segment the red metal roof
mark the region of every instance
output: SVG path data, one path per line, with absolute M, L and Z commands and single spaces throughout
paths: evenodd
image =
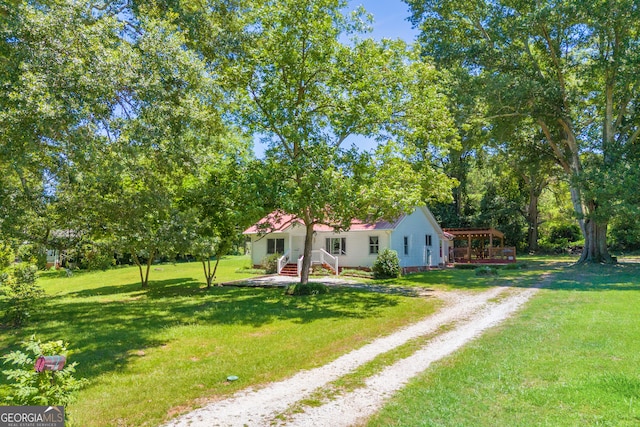
M 263 218 L 255 224 L 245 230 L 243 234 L 253 234 L 266 233 L 283 232 L 294 224 L 298 224 L 302 225 L 302 221 L 296 216 L 277 211 L 274 211 Z M 374 223 L 370 223 L 356 219 L 352 220 L 349 231 L 393 230 L 406 215 L 402 215 L 397 221 L 391 222 L 382 220 Z M 333 227 L 325 224 L 314 224 L 314 231 L 323 232 L 328 232 L 333 231 Z

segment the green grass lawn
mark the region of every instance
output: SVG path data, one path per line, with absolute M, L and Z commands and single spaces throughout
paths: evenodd
M 549 288 L 543 290 L 527 305 L 526 309 L 498 328 L 492 330 L 453 356 L 435 365 L 398 394 L 368 425 L 378 426 L 635 426 L 640 424 L 640 264 L 627 264 L 613 267 L 570 267 L 559 273 Z
M 229 395 L 239 389 L 284 378 L 300 370 L 321 365 L 380 336 L 432 313 L 437 307 L 437 300 L 348 288 L 333 289 L 328 295 L 305 297 L 285 297 L 283 290 L 224 286 L 206 290 L 200 263 L 156 265 L 151 273 L 149 290 L 141 290 L 137 268 L 129 267 L 100 272 L 79 272 L 68 278 L 64 272 L 45 272 L 38 283 L 45 288 L 48 298 L 46 306 L 35 314 L 22 330 L 0 330 L 0 346 L 8 352 L 34 333 L 42 341 L 64 339 L 74 351 L 68 361 L 78 363 L 77 376 L 89 379 L 89 385 L 79 393 L 77 401 L 68 408 L 75 426 L 153 426 L 210 398 Z M 235 271 L 250 263 L 246 257 L 230 257 L 222 260 L 217 281 L 229 281 L 249 276 Z M 241 379 L 231 383 L 224 381 L 228 375 L 236 375 Z
M 35 332 L 41 341 L 64 339 L 74 351 L 69 360 L 78 362 L 78 376 L 89 379 L 89 385 L 78 394 L 78 400 L 68 407 L 75 426 L 155 426 L 210 399 L 228 396 L 240 389 L 282 379 L 302 369 L 314 368 L 435 311 L 439 302 L 433 298 L 417 298 L 408 293 L 382 293 L 353 288 L 333 288 L 330 294 L 307 297 L 285 297 L 283 290 L 226 286 L 206 290 L 200 263 L 155 265 L 148 290 L 141 290 L 137 268 L 128 267 L 102 272 L 79 272 L 68 278 L 63 272 L 42 273 L 39 283 L 47 290 L 48 304 L 22 330 L 0 330 L 0 346 L 9 352 Z M 420 287 L 443 291 L 451 290 L 480 291 L 493 286 L 530 286 L 538 282 L 543 272 L 556 271 L 552 287 L 542 290 L 519 315 L 429 370 L 395 398 L 370 425 L 634 425 L 640 421 L 640 398 L 639 349 L 640 265 L 585 269 L 566 268 L 568 259 L 529 258 L 524 270 L 501 270 L 498 277 L 477 277 L 472 270 L 445 269 L 406 276 L 400 279 L 373 283 L 385 286 Z M 410 352 L 416 342 L 384 355 L 336 384 L 340 388 L 356 386 L 364 377 Z M 221 262 L 218 283 L 249 277 L 241 268 L 250 265 L 247 257 L 228 257 Z M 238 382 L 225 381 L 228 375 L 238 375 Z

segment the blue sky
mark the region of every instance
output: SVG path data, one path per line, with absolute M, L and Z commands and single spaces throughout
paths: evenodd
M 372 37 L 378 40 L 382 38 L 401 38 L 408 42 L 412 42 L 418 33 L 406 19 L 409 15 L 407 4 L 399 0 L 349 0 L 349 9 L 354 9 L 361 5 L 370 13 L 374 16 L 374 21 Z
M 407 4 L 399 0 L 350 0 L 348 10 L 353 10 L 362 5 L 374 17 L 373 30 L 370 36 L 377 40 L 384 38 L 401 38 L 410 43 L 414 41 L 418 31 L 413 29 L 411 23 L 406 20 L 409 15 Z M 354 144 L 365 150 L 375 147 L 376 142 L 356 135 L 353 135 L 345 141 L 346 146 Z M 265 147 L 256 140 L 254 142 L 254 150 L 257 157 L 263 157 Z

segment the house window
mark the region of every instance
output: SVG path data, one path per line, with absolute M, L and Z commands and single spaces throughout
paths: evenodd
M 282 238 L 276 239 L 270 238 L 272 239 L 267 239 L 267 254 L 276 254 L 274 253 L 283 254 L 284 252 L 284 239 Z
M 326 238 L 326 249 L 330 254 L 335 255 L 346 255 L 346 238 Z
M 404 255 L 409 255 L 409 236 L 404 236 L 403 245 L 403 251 Z
M 425 246 L 432 246 L 432 235 L 428 234 L 426 235 L 425 236 Z
M 379 252 L 379 237 L 377 236 L 369 236 L 369 254 L 378 254 Z

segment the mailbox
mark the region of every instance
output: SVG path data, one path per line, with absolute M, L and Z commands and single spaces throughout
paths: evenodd
M 52 371 L 59 371 L 63 369 L 66 362 L 66 356 L 39 356 L 35 363 L 35 372 Z

